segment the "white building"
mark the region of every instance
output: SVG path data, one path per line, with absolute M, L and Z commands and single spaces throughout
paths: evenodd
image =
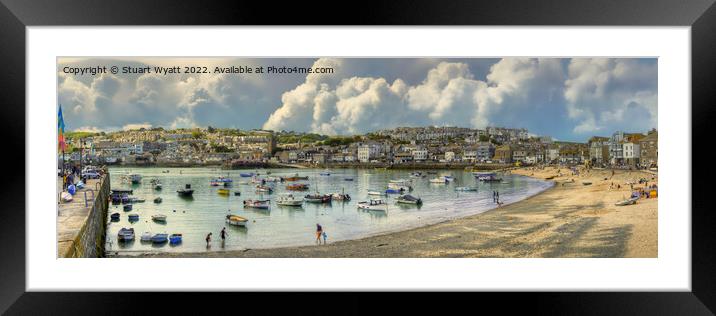
M 640 145 L 637 143 L 629 142 L 625 142 L 622 144 L 623 150 L 622 149 L 623 158 L 629 163 L 637 163 L 639 158 L 640 158 Z
M 447 151 L 449 152 L 445 152 L 444 157 L 445 160 L 447 161 L 451 161 L 455 160 L 455 153 L 451 151 Z
M 428 151 L 424 149 L 419 149 L 421 150 L 416 150 L 412 151 L 412 154 L 414 161 L 423 161 L 427 160 L 428 156 Z

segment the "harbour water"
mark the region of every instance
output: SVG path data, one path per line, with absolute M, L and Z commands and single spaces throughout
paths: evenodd
M 124 211 L 122 205 L 110 205 L 109 213 L 120 213 L 119 221 L 110 221 L 107 227 L 107 253 L 128 255 L 149 252 L 198 252 L 266 248 L 315 244 L 315 231 L 317 222 L 321 224 L 330 242 L 360 238 L 388 232 L 399 231 L 484 212 L 497 207 L 492 198 L 492 191 L 498 191 L 502 202 L 512 203 L 536 194 L 550 187 L 551 182 L 510 174 L 499 174 L 503 181 L 484 183 L 476 180 L 470 172 L 459 170 L 437 170 L 435 175 L 422 171 L 427 177 L 411 177 L 411 170 L 336 169 L 330 171 L 330 175 L 322 175 L 326 169 L 286 169 L 224 170 L 217 168 L 146 168 L 110 167 L 112 189 L 133 189 L 132 197 L 145 199 L 144 203 L 134 203 L 132 211 Z M 396 193 L 383 198 L 388 204 L 387 211 L 365 211 L 357 208 L 357 202 L 369 200 L 368 190 L 385 191 L 389 180 L 410 179 L 414 189 L 410 194 L 424 200 L 421 206 L 395 204 Z M 290 192 L 300 197 L 317 191 L 326 194 L 343 192 L 352 196 L 349 202 L 334 201 L 328 204 L 303 203 L 302 207 L 279 206 L 274 201 L 280 193 Z M 271 177 L 308 176 L 308 180 L 275 183 L 275 191 L 271 194 L 256 192 L 255 184 L 241 184 L 252 180 L 248 177 L 240 177 L 240 173 L 257 172 L 260 178 Z M 183 235 L 182 243 L 177 245 L 144 243 L 139 240 L 143 232 L 172 234 L 179 233 Z M 220 176 L 234 179 L 228 196 L 217 193 L 224 186 L 210 186 L 208 182 Z M 270 199 L 269 210 L 245 209 L 242 202 L 247 199 Z M 226 214 L 239 215 L 249 220 L 245 228 L 225 224 Z M 118 242 L 117 235 L 120 228 L 134 228 L 136 239 L 130 242 Z M 178 196 L 176 190 L 183 188 L 188 183 L 195 190 L 192 199 Z M 447 184 L 432 184 L 429 179 L 450 174 L 455 180 Z M 308 183 L 309 191 L 287 191 L 286 186 L 293 183 Z M 143 177 L 139 184 L 131 184 L 121 179 L 128 174 L 139 174 Z M 151 215 L 162 214 L 167 216 L 166 224 L 152 221 Z M 476 192 L 456 192 L 455 188 L 461 186 L 478 187 Z M 224 226 L 229 234 L 226 242 L 222 244 L 219 233 Z M 164 187 L 157 191 L 150 182 L 153 178 L 159 180 Z M 205 236 L 213 232 L 211 247 L 206 247 Z M 128 214 L 139 214 L 139 221 L 128 222 Z M 163 198 L 161 204 L 152 202 L 157 197 Z M 233 195 L 237 190 L 241 196 Z

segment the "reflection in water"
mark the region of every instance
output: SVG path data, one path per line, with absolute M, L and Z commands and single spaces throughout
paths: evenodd
M 460 170 L 441 170 L 424 178 L 410 176 L 411 171 L 338 169 L 332 171 L 330 176 L 320 176 L 321 169 L 223 170 L 204 168 L 135 168 L 111 167 L 111 186 L 116 189 L 134 189 L 133 197 L 144 199 L 149 202 L 134 204 L 132 211 L 122 212 L 122 205 L 112 205 L 109 213 L 121 213 L 120 220 L 107 222 L 108 251 L 206 251 L 206 234 L 214 233 L 208 250 L 225 250 L 314 244 L 316 223 L 320 223 L 330 234 L 331 241 L 353 239 L 384 232 L 396 231 L 429 224 L 451 218 L 479 213 L 495 207 L 492 197 L 492 191 L 499 191 L 501 200 L 508 203 L 536 193 L 550 186 L 547 182 L 508 174 L 502 175 L 506 183 L 484 183 L 476 181 L 471 173 Z M 380 197 L 388 203 L 388 212 L 358 210 L 357 202 L 369 200 L 368 190 L 385 190 L 389 180 L 408 179 L 412 181 L 413 190 L 410 194 L 423 200 L 423 205 L 400 204 L 395 202 L 396 194 Z M 350 195 L 352 200 L 327 203 L 304 203 L 302 207 L 280 206 L 275 203 L 275 196 L 288 191 L 285 186 L 292 183 L 306 183 L 310 191 L 291 192 L 298 196 L 318 192 L 322 194 L 343 193 Z M 137 242 L 120 245 L 116 242 L 118 230 L 124 227 L 133 227 L 138 237 L 144 232 L 159 233 L 182 233 L 184 242 L 176 246 Z M 264 176 L 270 171 L 275 176 L 291 176 L 297 174 L 310 177 L 306 181 L 267 183 L 275 187 L 273 193 L 257 193 L 250 177 L 240 177 L 239 172 L 259 172 Z M 230 195 L 217 194 L 224 186 L 210 186 L 209 182 L 220 175 L 234 179 Z M 270 199 L 270 209 L 243 208 L 243 201 L 250 199 Z M 238 215 L 248 219 L 247 228 L 237 227 L 224 223 L 227 214 Z M 121 176 L 133 173 L 142 174 L 142 183 L 133 185 L 121 182 Z M 431 184 L 428 180 L 442 175 L 452 175 L 456 180 L 447 184 Z M 184 188 L 187 183 L 195 190 L 192 197 L 182 197 L 175 191 Z M 229 234 L 223 249 L 218 232 L 225 226 Z M 455 192 L 457 186 L 478 187 L 478 192 Z M 151 221 L 151 215 L 166 214 L 166 222 Z M 155 190 L 150 181 L 155 178 L 163 184 L 163 190 Z M 128 222 L 128 214 L 138 214 L 141 220 L 133 223 Z M 151 203 L 157 197 L 162 197 L 162 203 Z M 235 191 L 242 191 L 240 196 L 234 195 Z M 354 181 L 344 181 L 350 177 Z

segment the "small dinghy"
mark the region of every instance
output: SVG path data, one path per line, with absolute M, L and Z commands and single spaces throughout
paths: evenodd
M 387 193 L 375 190 L 369 190 L 368 193 L 368 195 L 381 196 L 386 196 L 387 194 Z
M 172 234 L 169 236 L 169 240 L 170 244 L 178 244 L 182 242 L 182 234 Z
M 466 192 L 477 191 L 477 188 L 473 187 L 456 187 L 455 190 L 456 191 Z
M 269 200 L 249 200 L 251 199 L 243 201 L 243 204 L 244 208 L 266 209 L 270 208 L 269 207 Z
M 166 215 L 160 214 L 156 214 L 151 216 L 152 220 L 158 222 L 166 222 Z
M 227 215 L 226 218 L 226 223 L 231 224 L 229 225 L 240 226 L 245 227 L 247 222 L 248 222 L 248 219 L 242 217 L 237 215 Z
M 61 200 L 66 203 L 69 202 L 71 202 L 73 200 L 73 196 L 70 193 L 66 192 L 62 192 L 61 195 Z
M 157 204 L 162 202 L 162 198 L 160 197 L 158 197 L 154 199 L 154 203 L 158 203 Z
M 160 234 L 156 234 L 153 236 L 151 238 L 152 243 L 158 244 L 165 243 L 168 241 L 168 234 L 164 233 L 158 233 Z
M 331 195 L 324 195 L 317 193 L 313 194 L 309 194 L 305 196 L 304 197 L 304 201 L 308 202 L 309 203 L 330 203 L 332 199 Z
M 242 194 L 238 191 L 235 191 L 234 194 L 235 196 L 239 196 Z
M 152 240 L 152 234 L 149 232 L 145 232 L 141 235 L 140 240 L 142 242 L 151 242 Z
M 132 228 L 123 228 L 119 230 L 118 235 L 118 240 L 121 241 L 129 241 L 134 240 L 135 235 L 134 233 L 134 229 Z
M 385 191 L 386 194 L 399 194 L 403 193 L 404 190 L 400 189 L 394 189 L 390 188 Z
M 177 190 L 177 193 L 181 196 L 186 196 L 184 197 L 192 196 L 194 191 L 195 190 L 191 189 L 191 185 L 190 184 L 186 184 L 184 189 L 181 189 Z
M 593 182 L 586 181 L 582 181 L 582 184 L 585 186 L 591 185 L 592 183 Z
M 636 204 L 636 201 L 640 198 L 636 197 L 634 197 L 615 203 L 616 206 L 624 206 L 629 205 Z
M 223 189 L 218 189 L 217 193 L 220 195 L 226 195 L 226 196 L 230 195 L 230 191 L 229 189 L 225 189 L 221 188 Z
M 128 216 L 128 220 L 131 222 L 135 222 L 139 220 L 139 215 L 137 214 L 129 214 Z
M 123 210 L 126 211 L 131 211 L 132 209 L 132 204 L 127 204 L 123 206 Z
M 110 217 L 112 221 L 118 221 L 120 218 L 120 213 L 112 213 Z

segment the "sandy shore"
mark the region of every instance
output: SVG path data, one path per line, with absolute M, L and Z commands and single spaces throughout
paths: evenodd
M 513 173 L 545 179 L 554 176 L 555 186 L 533 197 L 477 215 L 400 232 L 354 240 L 331 243 L 327 245 L 232 251 L 216 251 L 201 253 L 166 253 L 146 254 L 139 257 L 270 257 L 274 258 L 325 257 L 378 258 L 457 257 L 507 257 L 514 258 L 537 257 L 657 257 L 657 210 L 658 198 L 639 200 L 636 205 L 617 206 L 613 204 L 630 196 L 631 190 L 627 182 L 647 178 L 650 184 L 657 184 L 658 176 L 647 172 L 621 171 L 599 170 L 583 171 L 578 176 L 563 168 L 559 177 L 557 168 L 546 168 L 542 170 L 523 169 L 513 170 Z M 590 181 L 592 185 L 583 185 L 583 181 Z

